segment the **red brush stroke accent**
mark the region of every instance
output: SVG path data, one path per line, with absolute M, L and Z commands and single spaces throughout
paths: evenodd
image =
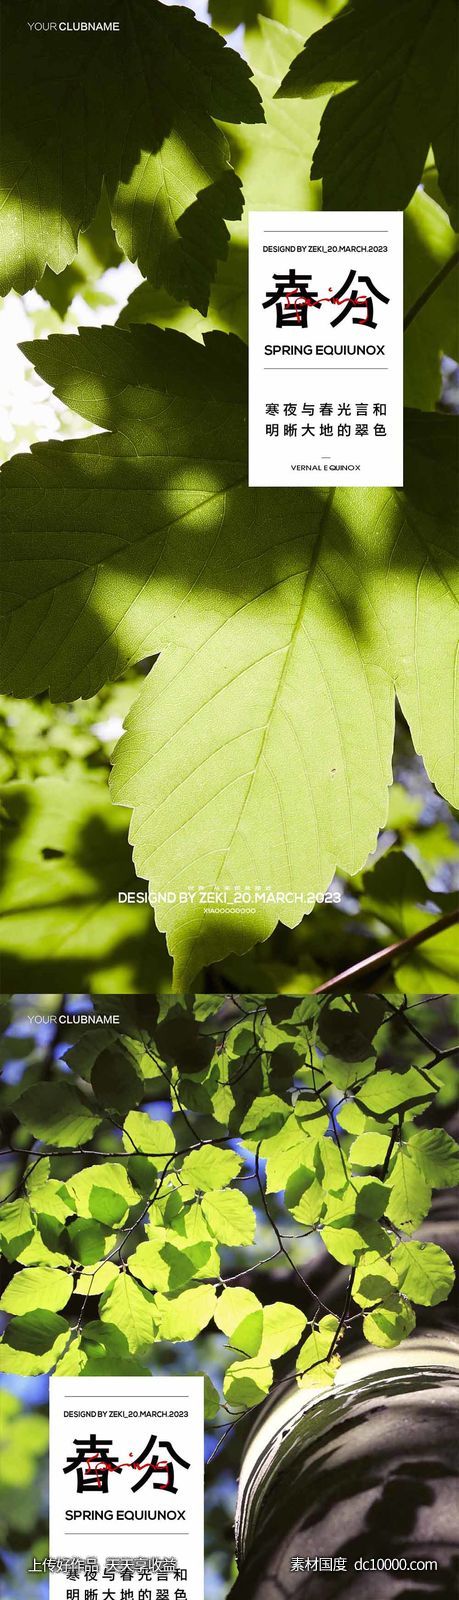
M 117 1472 L 117 1468 L 120 1468 L 128 1466 L 135 1470 L 143 1472 L 147 1467 L 151 1467 L 154 1472 L 167 1471 L 169 1463 L 167 1461 L 149 1462 L 144 1460 L 140 1463 L 135 1463 L 131 1461 L 125 1462 L 118 1462 L 115 1466 L 110 1462 L 104 1461 L 97 1452 L 96 1454 L 87 1457 L 85 1461 L 85 1471 L 84 1475 L 90 1475 L 92 1470 L 94 1470 L 98 1487 L 102 1490 L 102 1473 Z M 99 1476 L 99 1467 L 101 1476 Z
M 339 298 L 338 296 L 317 297 L 314 299 L 307 295 L 302 295 L 297 291 L 291 289 L 285 291 L 286 305 L 288 310 L 294 309 L 296 313 L 296 318 L 299 324 L 301 321 L 301 314 L 300 309 L 302 306 L 315 307 L 319 304 L 328 302 L 334 305 L 339 305 L 347 303 L 351 303 L 357 307 L 366 307 L 368 312 L 369 297 L 361 295 L 354 298 L 351 296 Z M 291 303 L 293 297 L 293 308 Z

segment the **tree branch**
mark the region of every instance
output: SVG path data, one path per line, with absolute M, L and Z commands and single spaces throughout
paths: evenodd
M 432 279 L 418 298 L 409 309 L 404 318 L 404 331 L 406 331 L 411 324 L 450 273 L 459 264 L 459 248 L 449 259 Z
M 459 923 L 459 911 L 452 911 L 439 916 L 434 923 L 400 941 L 395 942 L 343 971 L 317 988 L 313 993 L 318 994 L 329 992 L 341 993 L 343 988 L 348 989 L 350 980 L 358 980 L 370 977 L 391 963 L 397 957 L 427 941 L 451 927 Z

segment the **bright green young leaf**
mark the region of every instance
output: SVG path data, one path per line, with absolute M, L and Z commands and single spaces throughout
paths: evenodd
M 80 1217 L 93 1218 L 108 1225 L 124 1221 L 130 1208 L 138 1204 L 140 1198 L 129 1179 L 124 1162 L 112 1162 L 108 1159 L 86 1167 L 72 1178 L 66 1180 L 65 1190 L 73 1200 L 75 1209 Z M 111 1215 L 108 1214 L 111 1200 Z
M 345 1187 L 348 1181 L 346 1162 L 345 1158 L 332 1137 L 322 1137 L 317 1141 L 315 1159 L 315 1168 L 319 1181 L 327 1191 L 338 1193 Z
M 49 1262 L 50 1266 L 68 1265 L 67 1257 L 70 1257 L 68 1238 L 62 1221 L 54 1216 L 48 1216 L 43 1211 L 37 1219 L 37 1232 L 43 1243 L 44 1253 L 36 1256 L 36 1263 L 32 1263 L 30 1253 L 25 1261 L 21 1252 L 22 1265 L 29 1265 Z M 34 1245 L 33 1239 L 28 1249 L 33 1251 Z M 64 1261 L 61 1259 L 64 1254 Z
M 72 1260 L 77 1262 L 84 1266 L 90 1267 L 96 1263 L 116 1245 L 116 1234 L 108 1234 L 101 1223 L 91 1219 L 77 1218 L 67 1226 L 65 1237 Z
M 162 1290 L 166 1291 L 171 1287 L 178 1287 L 178 1284 L 170 1285 L 170 1267 L 157 1248 L 150 1242 L 141 1242 L 129 1258 L 129 1271 L 136 1280 L 140 1279 L 141 1283 L 151 1291 Z M 184 1265 L 188 1259 L 183 1251 Z M 183 1280 L 186 1281 L 186 1272 Z
M 202 1208 L 207 1222 L 211 1231 L 219 1242 L 224 1245 L 242 1246 L 252 1244 L 254 1237 L 256 1220 L 254 1211 L 246 1195 L 235 1190 L 224 1190 L 220 1192 L 205 1195 L 202 1202 Z
M 102 1321 L 114 1324 L 125 1335 L 129 1349 L 134 1354 L 140 1350 L 145 1351 L 152 1343 L 156 1336 L 158 1320 L 153 1296 L 144 1288 L 139 1285 L 125 1272 L 121 1272 L 111 1286 L 105 1290 L 100 1301 L 99 1314 Z
M 51 1168 L 51 1157 L 41 1154 L 40 1162 L 36 1163 L 33 1157 L 28 1169 L 26 1176 L 26 1190 L 27 1194 L 32 1200 L 36 1190 L 40 1190 L 46 1184 L 50 1178 Z M 51 1181 L 51 1193 L 55 1192 L 53 1183 Z
M 85 1355 L 84 1375 L 100 1377 L 113 1375 L 115 1369 L 117 1376 L 150 1376 L 149 1368 L 141 1364 L 136 1357 L 130 1354 L 128 1339 L 117 1325 L 104 1322 L 86 1324 L 82 1339 L 83 1348 Z
M 78 1376 L 86 1370 L 87 1364 L 86 1356 L 83 1348 L 80 1336 L 75 1336 L 72 1340 L 60 1359 L 56 1362 L 55 1373 L 58 1376 L 70 1377 Z
M 118 1376 L 137 1377 L 151 1377 L 150 1368 L 132 1356 L 124 1357 L 116 1356 L 116 1368 Z M 86 1361 L 84 1371 L 87 1376 L 104 1377 L 113 1377 L 113 1354 L 104 1357 L 90 1358 Z
M 363 1133 L 357 1136 L 353 1142 L 350 1154 L 351 1167 L 377 1167 L 383 1164 L 388 1150 L 390 1141 L 389 1136 L 381 1133 Z
M 220 1396 L 215 1386 L 207 1373 L 197 1374 L 197 1376 L 203 1376 L 204 1380 L 204 1417 L 206 1422 L 214 1419 L 218 1412 L 220 1405 Z
M 300 1166 L 292 1171 L 285 1184 L 285 1204 L 296 1220 L 307 1227 L 317 1223 L 321 1214 L 324 1198 L 324 1191 L 312 1171 Z
M 69 1066 L 75 1077 L 81 1077 L 90 1082 L 91 1073 L 95 1063 L 105 1047 L 106 1042 L 113 1043 L 115 1030 L 108 1026 L 106 1027 L 98 1027 L 95 1034 L 89 1036 L 82 1031 L 81 1036 L 77 1036 L 76 1041 L 66 1048 L 63 1059 Z
M 356 1062 L 338 1062 L 332 1057 L 327 1058 L 328 1072 L 336 1087 L 346 1094 L 354 1092 L 356 1085 L 368 1078 L 374 1069 L 374 1055 L 365 1060 L 360 1060 Z
M 50 1242 L 46 1242 L 41 1231 L 44 1221 L 40 1219 L 39 1227 L 35 1231 L 29 1243 L 17 1253 L 17 1262 L 24 1267 L 46 1266 L 55 1269 L 62 1266 L 67 1271 L 70 1266 L 70 1248 L 63 1232 L 59 1239 L 59 1248 L 55 1237 L 51 1240 L 47 1226 L 44 1230 Z
M 299 1388 L 307 1388 L 311 1386 L 328 1387 L 333 1385 L 336 1372 L 340 1364 L 340 1355 L 331 1352 L 338 1327 L 338 1318 L 328 1315 L 312 1328 L 300 1350 L 296 1365 Z
M 430 938 L 428 943 L 421 945 L 416 949 L 401 953 L 400 957 L 394 961 L 393 967 L 397 988 L 403 992 L 412 993 L 440 992 L 454 995 L 458 993 L 459 973 L 459 942 L 457 925 L 455 924 Z M 415 906 L 410 919 L 413 933 L 424 928 L 432 929 L 437 919 L 436 915 L 420 914 Z
M 252 1143 L 263 1143 L 263 1154 L 266 1147 L 267 1152 L 273 1148 L 272 1141 L 274 1136 L 278 1135 L 287 1123 L 292 1124 L 292 1120 L 289 1116 L 289 1106 L 276 1095 L 269 1094 L 255 1097 L 246 1114 L 241 1127 L 241 1135 Z M 298 1137 L 298 1127 L 296 1123 L 296 1132 Z
M 217 1327 L 230 1337 L 244 1319 L 261 1311 L 262 1307 L 260 1301 L 252 1291 L 243 1287 L 224 1288 L 217 1301 L 214 1313 L 214 1319 Z
M 310 492 L 247 490 L 244 356 L 236 341 L 211 333 L 204 348 L 178 334 L 146 328 L 87 330 L 77 338 L 38 341 L 34 347 L 36 365 L 66 399 L 112 431 L 93 439 L 38 447 L 31 457 L 17 456 L 3 472 L 13 530 L 11 623 L 4 640 L 9 659 L 8 682 L 27 693 L 50 680 L 61 695 L 84 693 L 140 656 L 164 647 L 164 653 L 143 685 L 115 759 L 113 798 L 133 809 L 131 833 L 137 870 L 159 891 L 196 882 L 214 888 L 221 883 L 271 884 L 273 895 L 306 887 L 311 895 L 328 887 L 336 864 L 352 873 L 361 867 L 385 819 L 392 743 L 394 686 L 436 786 L 453 798 L 452 671 L 457 634 L 452 592 L 456 540 L 451 461 L 454 418 L 417 413 L 407 417 L 405 490 Z M 278 904 L 258 904 L 252 917 L 211 916 L 197 902 L 158 907 L 157 920 L 177 952 L 177 982 L 186 986 L 199 965 L 268 936 L 279 914 Z M 295 925 L 306 907 L 283 901 L 279 910 L 287 925 Z M 70 558 L 63 557 L 63 506 L 67 526 L 72 527 Z
M 275 1301 L 263 1309 L 263 1324 L 260 1351 L 261 1357 L 266 1357 L 272 1360 L 280 1357 L 297 1344 L 305 1328 L 306 1322 L 306 1316 L 298 1308 L 288 1303 Z
M 302 1133 L 294 1116 L 288 1117 L 282 1130 L 264 1145 L 266 1156 L 266 1193 L 275 1193 L 283 1190 L 290 1176 L 304 1164 L 312 1174 L 314 1143 L 307 1133 Z
M 117 1325 L 108 1321 L 92 1321 L 85 1324 L 83 1334 L 83 1340 L 86 1351 L 95 1357 L 102 1355 L 111 1355 L 116 1358 L 128 1354 L 129 1348 L 128 1340 L 125 1332 Z
M 115 1193 L 103 1186 L 103 1180 L 98 1185 L 94 1184 L 91 1194 L 90 1207 L 92 1217 L 97 1221 L 107 1226 L 116 1226 L 124 1220 L 126 1213 L 126 1207 L 121 1195 Z
M 68 1339 L 70 1331 L 68 1325 L 63 1317 L 51 1311 L 39 1309 L 21 1316 L 13 1317 L 6 1330 L 0 1345 L 0 1371 L 32 1376 L 50 1371 L 63 1351 Z
M 260 1356 L 263 1331 L 263 1310 L 259 1310 L 248 1314 L 233 1330 L 229 1343 L 230 1349 L 234 1350 L 249 1357 Z
M 163 1120 L 150 1117 L 146 1112 L 131 1111 L 124 1120 L 123 1143 L 125 1150 L 134 1154 L 138 1152 L 153 1157 L 166 1158 L 175 1151 L 175 1137 L 171 1126 Z M 153 1165 L 159 1165 L 163 1163 L 159 1161 Z
M 172 1242 L 172 1236 L 166 1237 L 164 1241 L 156 1245 L 152 1242 L 141 1243 L 129 1259 L 129 1269 L 133 1276 L 139 1279 L 150 1290 L 175 1292 L 180 1290 L 203 1270 L 206 1276 L 210 1276 L 213 1268 L 211 1243 L 202 1242 L 183 1249 L 181 1240 L 177 1245 Z
M 302 1131 L 313 1140 L 317 1139 L 320 1135 L 326 1131 L 329 1125 L 330 1117 L 327 1105 L 323 1098 L 319 1098 L 319 1094 L 297 1099 L 295 1106 L 295 1118 Z
M 366 1177 L 353 1178 L 352 1185 L 355 1196 L 355 1204 L 356 1214 L 358 1218 L 362 1215 L 372 1218 L 378 1219 L 386 1213 L 391 1190 L 389 1186 L 376 1178 Z
M 112 296 L 98 285 L 98 280 L 107 269 L 118 266 L 122 259 L 122 254 L 117 245 L 111 225 L 110 212 L 107 192 L 103 189 L 92 223 L 79 235 L 77 252 L 71 263 L 58 274 L 47 267 L 39 283 L 39 293 L 47 301 L 63 320 L 76 294 L 80 294 L 89 306 L 94 309 L 113 304 Z
M 175 1186 L 168 1197 L 160 1197 L 156 1207 L 150 1207 L 150 1223 L 147 1227 L 148 1237 L 159 1244 L 172 1235 L 178 1246 L 188 1249 L 199 1243 L 211 1241 L 211 1235 L 200 1200 L 193 1188 L 180 1182 L 178 1174 L 174 1180 Z
M 328 1223 L 322 1228 L 322 1240 L 329 1252 L 339 1263 L 353 1265 L 361 1252 L 366 1249 L 377 1251 L 382 1257 L 389 1253 L 391 1246 L 391 1238 L 378 1222 L 362 1215 L 357 1218 L 348 1217 Z
M 174 1235 L 170 1240 L 166 1241 L 162 1247 L 161 1254 L 169 1269 L 169 1291 L 178 1291 L 193 1280 L 202 1277 L 208 1278 L 214 1276 L 219 1276 L 220 1268 L 219 1256 L 213 1241 L 209 1239 L 189 1244 L 186 1249 L 182 1247 L 182 1241 L 173 1242 Z
M 354 1135 L 363 1131 L 365 1127 L 366 1119 L 365 1114 L 361 1108 L 357 1106 L 355 1102 L 347 1100 L 346 1104 L 340 1105 L 337 1115 L 337 1119 L 339 1126 L 348 1132 Z
M 25 1199 L 20 1198 L 3 1205 L 0 1212 L 0 1241 L 2 1250 L 8 1261 L 15 1261 L 20 1253 L 32 1239 L 34 1231 L 34 1223 L 30 1207 Z
M 443 1128 L 420 1128 L 410 1135 L 408 1143 L 409 1152 L 426 1180 L 433 1188 L 454 1187 L 459 1181 L 459 1145 Z
M 417 1304 L 430 1306 L 436 1305 L 448 1298 L 454 1283 L 454 1266 L 447 1253 L 438 1245 L 411 1240 L 397 1246 L 392 1257 L 392 1264 L 397 1274 L 401 1290 Z
M 431 1201 L 431 1189 L 419 1168 L 407 1149 L 401 1148 L 398 1152 L 389 1176 L 390 1194 L 386 1208 L 387 1217 L 398 1227 L 409 1233 L 415 1231 L 428 1213 Z
M 119 1274 L 119 1265 L 114 1261 L 107 1262 L 96 1262 L 87 1269 L 82 1269 L 78 1274 L 74 1287 L 74 1294 L 84 1296 L 101 1295 L 106 1289 L 110 1287 Z
M 8 0 L 4 20 L 5 99 L 3 133 L 4 157 L 2 293 L 14 286 L 20 293 L 35 284 L 48 264 L 59 274 L 75 256 L 79 229 L 87 228 L 96 211 L 104 177 L 117 243 L 153 282 L 206 311 L 210 281 L 229 241 L 223 217 L 239 218 L 242 208 L 241 186 L 229 164 L 229 145 L 214 119 L 262 121 L 262 109 L 246 63 L 184 7 L 164 6 L 156 0 L 120 0 L 120 32 L 90 35 L 70 30 L 64 41 L 60 32 L 35 32 L 29 24 L 53 18 L 52 0 L 30 0 L 27 29 L 21 10 Z M 63 0 L 59 20 L 72 19 L 72 0 Z M 112 19 L 112 6 L 101 0 L 97 18 Z
M 404 1073 L 398 1073 L 384 1068 L 375 1072 L 372 1076 L 357 1092 L 358 1102 L 377 1119 L 386 1118 L 402 1107 L 413 1107 L 430 1101 L 437 1092 L 437 1086 L 433 1081 L 431 1075 L 426 1075 L 415 1067 Z
M 222 1189 L 232 1181 L 239 1173 L 243 1164 L 242 1158 L 233 1151 L 209 1146 L 190 1153 L 184 1158 L 181 1169 L 181 1179 L 196 1191 L 212 1191 Z
M 11 1394 L 3 1385 L 1 1401 L 2 1427 L 2 1440 L 0 1446 L 0 1482 L 3 1490 L 11 1488 L 16 1494 L 32 1481 L 38 1458 L 45 1454 L 48 1447 L 49 1429 L 46 1417 L 32 1411 L 21 1411 L 18 1396 Z
M 226 1401 L 233 1407 L 245 1409 L 258 1404 L 270 1390 L 273 1379 L 273 1371 L 271 1363 L 258 1356 L 251 1358 L 238 1360 L 228 1367 L 223 1381 L 223 1390 Z
M 398 1345 L 413 1331 L 416 1323 L 415 1313 L 410 1305 L 396 1294 L 392 1294 L 385 1305 L 364 1317 L 362 1327 L 363 1333 L 369 1342 L 379 1347 L 388 1348 Z
M 22 1124 L 32 1132 L 34 1136 L 50 1144 L 64 1147 L 77 1146 L 92 1138 L 94 1131 L 102 1119 L 102 1113 L 95 1114 L 76 1089 L 64 1083 L 49 1084 L 43 1083 L 34 1088 L 27 1089 L 15 1103 L 15 1112 Z
M 357 1262 L 352 1290 L 352 1296 L 357 1305 L 365 1308 L 387 1298 L 398 1285 L 397 1274 L 390 1262 L 380 1257 L 373 1252 L 364 1252 Z
M 44 1268 L 38 1267 L 29 1269 L 23 1269 L 14 1276 L 4 1291 L 0 1301 L 0 1310 L 21 1315 L 46 1307 L 48 1311 L 55 1312 L 60 1311 L 66 1305 L 72 1294 L 73 1280 L 71 1274 L 66 1274 L 58 1269 L 54 1271 Z
M 49 1177 L 34 1186 L 26 1185 L 34 1215 L 38 1218 L 40 1226 L 45 1219 L 62 1224 L 66 1221 L 69 1211 L 69 1202 L 68 1198 L 70 1191 L 67 1187 L 63 1188 L 57 1180 Z M 42 1171 L 43 1164 L 41 1163 L 37 1171 Z
M 277 1359 L 297 1344 L 305 1328 L 306 1317 L 298 1308 L 286 1302 L 276 1301 L 263 1308 L 256 1301 L 256 1296 L 250 1295 L 255 1304 L 247 1308 L 239 1321 L 234 1322 L 234 1316 L 240 1314 L 232 1305 L 220 1311 L 221 1299 L 217 1304 L 215 1319 L 219 1327 L 226 1323 L 225 1330 L 230 1333 L 230 1345 L 250 1357 L 257 1356 L 261 1364 Z M 239 1310 L 242 1310 L 242 1300 L 239 1300 Z M 223 1291 L 227 1295 L 231 1295 L 232 1291 Z M 239 1297 L 241 1291 L 235 1291 Z
M 159 1328 L 158 1337 L 173 1342 L 194 1339 L 207 1325 L 213 1316 L 216 1302 L 216 1292 L 212 1285 L 202 1285 L 196 1288 L 186 1290 L 176 1298 L 168 1300 L 162 1294 L 158 1294 L 155 1301 L 155 1313 L 158 1319 Z
M 447 200 L 454 203 L 456 170 L 454 137 L 455 113 L 454 64 L 457 39 L 456 0 L 404 0 L 402 7 L 397 0 L 376 0 L 369 8 L 367 0 L 353 0 L 327 25 L 312 36 L 292 65 L 278 95 L 307 97 L 332 92 L 321 123 L 320 136 L 312 167 L 312 177 L 324 179 L 324 203 L 327 208 L 361 209 L 404 209 L 421 179 L 429 148 L 432 144 L 441 186 Z

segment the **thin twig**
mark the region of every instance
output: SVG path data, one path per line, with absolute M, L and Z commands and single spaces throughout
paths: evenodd
M 265 1214 L 279 1245 L 279 1249 L 288 1261 L 291 1269 L 307 1293 L 313 1296 L 315 1303 L 327 1312 L 331 1309 L 322 1301 L 304 1277 L 288 1252 L 285 1248 L 282 1235 L 268 1208 L 260 1172 L 260 1145 L 258 1145 L 255 1158 L 255 1175 L 263 1207 Z M 313 1227 L 311 1233 L 316 1232 Z

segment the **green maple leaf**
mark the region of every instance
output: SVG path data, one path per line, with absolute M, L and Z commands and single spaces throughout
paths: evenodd
M 441 187 L 448 202 L 454 204 L 456 167 L 454 135 L 455 119 L 455 70 L 457 9 L 453 0 L 404 0 L 403 6 L 396 0 L 352 0 L 336 17 L 311 37 L 292 65 L 278 92 L 280 97 L 306 97 L 332 92 L 324 113 L 311 176 L 324 179 L 324 201 L 327 208 L 361 209 L 404 209 L 421 179 L 429 147 L 433 147 Z
M 145 281 L 135 288 L 118 319 L 118 326 L 126 327 L 135 322 L 153 322 L 160 326 L 172 325 L 194 337 L 202 336 L 210 327 L 233 332 L 246 340 L 248 321 L 247 278 L 248 270 L 248 214 L 251 209 L 277 209 L 314 210 L 320 203 L 320 185 L 309 181 L 309 170 L 319 129 L 320 107 L 319 102 L 281 101 L 274 99 L 280 76 L 287 70 L 301 43 L 300 35 L 262 15 L 259 19 L 259 33 L 251 36 L 247 46 L 247 55 L 263 104 L 265 119 L 263 124 L 234 130 L 226 126 L 232 161 L 242 185 L 245 203 L 243 217 L 230 223 L 230 240 L 227 257 L 219 264 L 211 292 L 207 318 L 203 318 L 188 306 L 180 306 L 164 291 Z M 319 20 L 316 9 L 314 24 Z
M 30 24 L 52 20 L 55 9 L 50 0 L 32 0 L 26 13 L 11 0 L 4 7 L 3 243 L 1 275 L 2 293 L 14 286 L 20 293 L 38 281 L 47 265 L 60 274 L 75 257 L 79 230 L 87 228 L 96 211 L 104 179 L 117 243 L 155 284 L 165 284 L 172 294 L 206 310 L 210 283 L 219 259 L 226 254 L 228 235 L 223 219 L 241 216 L 241 186 L 229 163 L 227 140 L 213 119 L 262 121 L 263 112 L 247 66 L 210 27 L 198 22 L 186 7 L 163 6 L 158 0 L 121 0 L 116 10 L 118 33 L 35 32 Z M 65 0 L 60 10 L 60 22 L 71 21 L 82 7 Z M 97 20 L 114 20 L 113 0 L 101 0 Z
M 160 891 L 239 883 L 312 896 L 309 901 L 258 904 L 251 918 L 207 915 L 196 902 L 159 908 L 157 919 L 177 956 L 179 983 L 187 984 L 199 965 L 267 937 L 279 918 L 294 927 L 330 882 L 336 866 L 352 874 L 361 868 L 385 820 L 393 738 L 394 687 L 434 783 L 454 801 L 453 706 L 452 672 L 456 643 L 453 418 L 407 413 L 405 490 L 267 491 L 246 489 L 245 352 L 238 340 L 213 332 L 203 346 L 175 332 L 144 327 L 128 333 L 108 328 L 26 346 L 38 369 L 65 401 L 110 431 L 91 438 L 39 445 L 29 458 L 17 456 L 4 470 L 6 519 L 12 528 L 10 625 L 4 636 L 8 686 L 21 695 L 49 686 L 57 697 L 90 694 L 101 682 L 148 654 L 164 651 L 142 688 L 115 757 L 113 796 L 133 811 L 131 834 L 137 871 Z

